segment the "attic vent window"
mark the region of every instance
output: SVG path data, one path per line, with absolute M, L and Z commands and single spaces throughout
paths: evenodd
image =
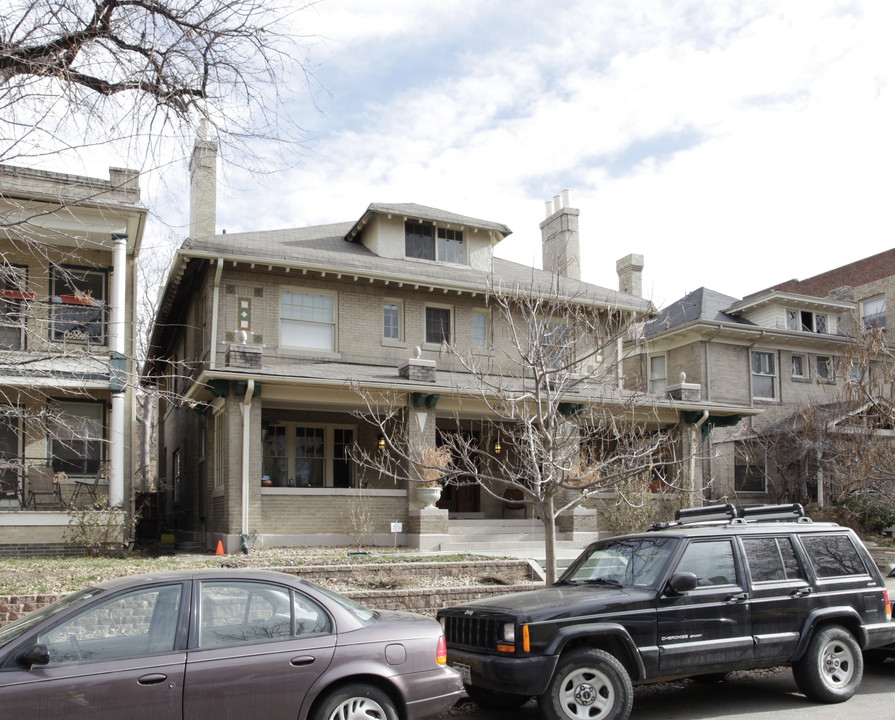
M 406 221 L 405 226 L 405 257 L 448 263 L 463 264 L 465 259 L 463 231 L 458 229 L 436 228 L 432 223 L 412 221 Z

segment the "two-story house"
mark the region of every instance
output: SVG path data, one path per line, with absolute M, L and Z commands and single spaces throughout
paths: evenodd
M 110 506 L 131 509 L 134 388 L 135 265 L 147 214 L 141 203 L 137 171 L 112 168 L 106 180 L 0 165 L 0 419 L 0 554 L 66 551 L 62 537 L 69 520 L 66 509 L 109 500 Z
M 812 500 L 824 491 L 818 484 L 819 472 L 815 457 L 790 458 L 800 466 L 788 468 L 793 477 L 782 477 L 768 457 L 769 429 L 789 427 L 800 409 L 809 405 L 821 406 L 835 402 L 842 383 L 848 380 L 838 361 L 847 349 L 856 306 L 854 301 L 775 290 L 764 291 L 741 300 L 702 287 L 664 308 L 646 325 L 635 343 L 631 343 L 625 363 L 627 381 L 661 396 L 670 380 L 685 372 L 686 382 L 700 388 L 705 400 L 745 404 L 757 412 L 736 427 L 708 424 L 704 439 L 706 448 L 702 477 L 712 481 L 707 496 L 709 500 L 736 499 L 740 502 Z M 761 442 L 754 442 L 759 433 L 766 433 Z
M 426 508 L 416 486 L 353 461 L 355 447 L 374 455 L 382 440 L 374 426 L 357 418 L 370 393 L 383 393 L 406 409 L 408 431 L 432 448 L 440 432 L 466 433 L 476 444 L 500 442 L 479 433 L 480 421 L 490 416 L 487 404 L 463 389 L 464 364 L 445 348 L 445 340 L 465 356 L 482 358 L 496 374 L 516 363 L 506 352 L 507 332 L 487 301 L 494 287 L 549 289 L 560 279 L 566 293 L 609 317 L 635 317 L 650 311 L 650 303 L 640 296 L 642 257 L 628 256 L 617 264 L 622 292 L 580 281 L 578 210 L 569 206 L 567 193 L 553 200 L 541 225 L 545 270 L 494 257 L 494 248 L 511 234 L 506 225 L 415 204 L 370 204 L 356 219 L 328 225 L 232 234 L 215 232 L 216 144 L 199 138 L 191 162 L 191 230 L 178 252 L 162 297 L 152 337 L 146 380 L 161 391 L 158 474 L 167 488 L 165 513 L 179 540 L 236 550 L 243 536 L 254 536 L 266 545 L 341 544 L 352 542 L 345 525 L 348 504 L 362 492 L 375 524 L 376 543 L 435 548 L 457 514 L 499 519 L 506 508 L 475 484 L 447 488 L 436 508 Z M 688 410 L 701 418 L 705 404 L 697 401 L 651 400 L 645 414 L 658 428 L 677 424 Z M 595 530 L 596 512 L 591 508 L 570 519 L 569 532 Z M 748 409 L 714 408 L 731 415 Z M 609 381 L 618 389 L 622 378 L 617 374 Z M 389 530 L 402 527 L 396 538 Z

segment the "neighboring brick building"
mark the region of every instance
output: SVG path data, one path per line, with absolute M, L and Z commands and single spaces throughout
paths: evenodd
M 111 168 L 106 180 L 0 165 L 0 245 L 3 261 L 0 265 L 0 555 L 64 552 L 63 533 L 70 519 L 63 509 L 77 492 L 79 505 L 108 496 L 113 506 L 131 507 L 133 466 L 135 267 L 147 213 L 141 204 L 137 171 Z M 41 476 L 51 482 L 58 479 L 57 492 L 39 493 Z
M 355 389 L 390 391 L 404 403 L 413 440 L 434 447 L 437 432 L 467 432 L 482 444 L 494 441 L 475 435 L 474 425 L 489 409 L 461 390 L 463 367 L 456 357 L 442 351 L 442 338 L 447 337 L 462 351 L 492 363 L 496 373 L 511 360 L 499 350 L 509 343 L 488 306 L 489 287 L 553 288 L 558 281 L 570 297 L 585 298 L 601 313 L 634 315 L 648 311 L 651 305 L 640 296 L 597 287 L 579 280 L 577 209 L 570 208 L 567 194 L 554 200 L 542 225 L 546 271 L 493 257 L 493 247 L 511 234 L 506 225 L 412 204 L 370 204 L 357 220 L 323 226 L 215 235 L 214 143 L 199 139 L 192 160 L 191 234 L 177 254 L 155 324 L 147 379 L 186 399 L 185 406 L 164 400 L 160 409 L 159 474 L 168 486 L 167 517 L 181 539 L 236 549 L 242 534 L 255 534 L 266 544 L 350 543 L 345 521 L 348 504 L 362 488 L 375 522 L 375 541 L 391 545 L 390 525 L 396 521 L 404 525 L 398 543 L 436 548 L 452 517 L 467 513 L 484 519 L 502 517 L 503 505 L 474 486 L 449 487 L 436 508 L 423 509 L 416 488 L 354 465 L 344 451 L 353 445 L 376 451 L 377 431 L 352 414 L 364 406 Z M 692 402 L 663 401 L 647 413 L 660 427 L 679 423 L 682 413 L 704 408 L 698 399 Z M 622 284 L 638 289 L 644 259 L 632 254 L 617 265 Z

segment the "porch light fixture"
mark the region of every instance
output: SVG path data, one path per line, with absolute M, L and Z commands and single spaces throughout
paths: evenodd
M 377 445 L 380 452 L 383 452 L 386 448 L 386 441 L 383 435 L 378 435 Z
M 499 455 L 501 453 L 502 447 L 499 440 L 500 439 L 496 439 L 494 443 L 493 450 L 495 455 Z

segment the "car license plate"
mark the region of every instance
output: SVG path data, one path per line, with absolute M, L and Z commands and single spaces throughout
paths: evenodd
M 453 668 L 459 672 L 462 680 L 464 684 L 471 684 L 471 670 L 469 665 L 460 663 L 454 663 Z

